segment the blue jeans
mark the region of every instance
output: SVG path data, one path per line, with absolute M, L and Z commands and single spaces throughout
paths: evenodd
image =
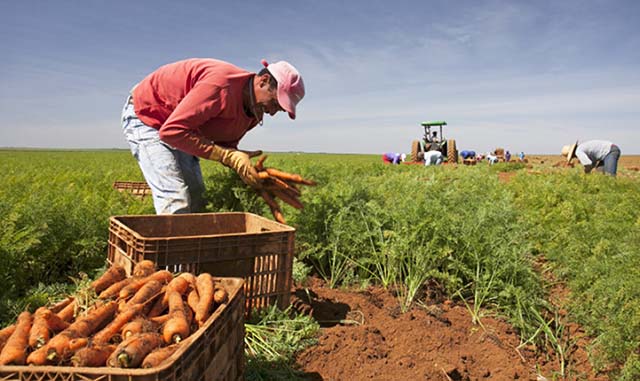
M 203 194 L 205 189 L 200 166 L 199 158 L 181 151 L 160 140 L 158 130 L 142 123 L 135 113 L 134 108 L 129 96 L 123 108 L 121 121 L 124 134 L 134 157 L 137 161 L 142 171 L 144 178 L 151 189 L 155 208 L 157 214 L 168 214 L 191 213 L 203 211 L 205 204 Z
M 612 176 L 616 176 L 617 170 L 617 166 L 618 162 L 621 152 L 618 146 L 613 144 L 609 153 L 605 156 L 603 160 L 604 164 L 604 170 L 605 174 L 608 174 Z

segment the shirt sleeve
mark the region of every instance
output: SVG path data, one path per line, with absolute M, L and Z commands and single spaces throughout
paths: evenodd
M 223 101 L 224 89 L 205 83 L 195 85 L 180 102 L 159 130 L 161 140 L 180 150 L 199 157 L 208 158 L 212 151 L 214 142 L 203 136 L 198 127 L 202 125 L 207 121 L 220 113 L 223 107 Z
M 576 150 L 576 155 L 582 165 L 591 165 L 593 164 L 591 159 L 589 158 L 585 152 L 578 147 Z

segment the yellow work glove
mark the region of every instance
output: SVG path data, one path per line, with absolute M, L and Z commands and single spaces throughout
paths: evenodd
M 209 159 L 221 162 L 224 165 L 234 170 L 240 177 L 244 183 L 254 188 L 261 188 L 261 181 L 256 170 L 251 162 L 248 154 L 238 150 L 224 148 L 217 145 L 213 145 L 213 149 Z

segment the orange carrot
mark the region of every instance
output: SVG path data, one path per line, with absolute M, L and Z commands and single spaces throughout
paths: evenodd
M 195 313 L 195 319 L 199 326 L 202 326 L 209 316 L 209 313 L 213 303 L 214 285 L 212 276 L 207 273 L 202 273 L 197 278 L 196 285 L 199 297 L 199 301 Z
M 174 353 L 176 352 L 180 345 L 181 344 L 174 344 L 164 347 L 158 348 L 145 357 L 142 363 L 142 368 L 152 368 L 156 367 L 160 365 L 168 358 Z
M 15 323 L 11 325 L 6 327 L 1 330 L 0 331 L 0 350 L 1 352 L 3 348 L 10 336 L 12 335 L 16 328 L 16 327 Z
M 101 299 L 109 299 L 117 297 L 120 291 L 132 282 L 134 278 L 126 278 L 121 281 L 117 282 L 110 286 L 99 294 L 98 297 Z
M 270 193 L 263 189 L 260 192 L 261 197 L 263 198 L 269 207 L 272 213 L 272 214 L 276 220 L 277 221 L 284 224 L 286 222 L 282 213 L 279 206 Z
M 302 178 L 299 174 L 293 174 L 282 171 L 272 168 L 267 168 L 265 169 L 270 176 L 278 178 L 285 181 L 290 181 L 290 182 L 303 184 L 313 186 L 318 184 L 313 181 Z
M 111 367 L 132 368 L 136 368 L 140 366 L 144 358 L 155 349 L 162 345 L 162 337 L 156 333 L 143 333 L 141 334 L 135 335 L 124 341 L 116 348 L 107 361 L 107 365 Z
M 87 315 L 79 318 L 66 329 L 51 339 L 45 346 L 48 348 L 47 355 L 48 360 L 59 362 L 68 354 L 71 340 L 77 338 L 88 337 L 103 325 L 107 321 L 112 320 L 117 308 L 117 302 L 111 301 L 97 307 L 89 311 Z
M 142 304 L 138 304 L 130 307 L 126 310 L 119 314 L 105 327 L 94 335 L 92 341 L 94 345 L 99 344 L 105 344 L 109 342 L 112 338 L 120 333 L 125 324 L 129 322 L 136 316 L 142 312 L 143 306 Z
M 159 315 L 167 309 L 168 305 L 168 293 L 171 291 L 176 291 L 183 295 L 189 287 L 190 283 L 187 277 L 183 274 L 179 276 L 174 278 L 166 287 L 164 295 L 156 301 L 151 310 L 147 315 L 151 317 Z
M 98 294 L 112 285 L 126 278 L 126 272 L 124 268 L 120 265 L 114 264 L 97 279 L 91 283 L 91 286 L 95 291 Z
M 29 338 L 28 342 L 30 347 L 34 349 L 38 349 L 49 341 L 50 337 L 50 329 L 47 320 L 46 313 L 51 313 L 46 307 L 41 307 L 36 310 L 34 314 L 33 323 L 29 334 Z
M 74 301 L 74 297 L 68 297 L 58 302 L 49 307 L 49 308 L 52 312 L 57 314 L 70 304 L 70 303 Z
M 227 302 L 228 300 L 228 295 L 227 291 L 223 288 L 219 288 L 217 286 L 214 292 L 214 300 L 216 304 L 222 304 Z
M 44 317 L 46 318 L 49 328 L 55 333 L 59 332 L 67 328 L 68 328 L 69 324 L 68 322 L 64 320 L 58 315 L 49 310 L 49 312 L 46 312 Z
M 182 297 L 177 291 L 171 291 L 169 294 L 169 318 L 165 324 L 162 332 L 165 343 L 169 344 L 181 342 L 190 335 L 190 328 Z
M 267 157 L 267 155 L 264 155 L 259 158 L 254 166 L 257 171 L 263 171 L 264 169 L 264 163 Z
M 172 280 L 173 276 L 169 271 L 165 270 L 159 270 L 150 275 L 146 277 L 140 278 L 133 278 L 132 282 L 120 290 L 118 297 L 122 299 L 126 300 L 132 296 L 141 288 L 148 282 L 154 280 L 160 282 L 161 284 L 165 284 Z
M 73 367 L 100 367 L 105 366 L 108 358 L 116 350 L 116 345 L 110 344 L 105 344 L 95 345 L 95 344 L 89 347 L 85 347 L 79 350 L 72 356 L 71 360 Z
M 74 300 L 66 306 L 59 312 L 58 311 L 57 315 L 62 321 L 68 322 L 71 322 L 74 318 L 77 304 L 75 300 Z
M 30 353 L 27 358 L 26 362 L 30 365 L 45 365 L 50 363 L 48 359 L 47 358 L 47 350 L 48 350 L 46 346 L 43 346 L 38 349 Z
M 127 339 L 132 336 L 139 333 L 144 333 L 153 331 L 159 328 L 157 324 L 142 317 L 140 317 L 125 324 L 122 328 L 121 332 L 121 336 L 123 339 Z
M 156 324 L 161 325 L 165 323 L 169 319 L 170 315 L 168 314 L 158 316 L 150 317 L 149 320 L 150 321 Z
M 193 312 L 194 311 L 198 308 L 197 307 L 199 301 L 199 297 L 198 293 L 196 289 L 192 289 L 194 290 L 191 290 L 187 297 L 187 303 Z
M 297 209 L 303 209 L 303 205 L 297 198 L 293 197 L 285 192 L 280 190 L 273 190 L 273 192 L 274 196 L 278 197 L 286 203 Z
M 18 317 L 15 330 L 8 339 L 6 344 L 0 353 L 0 365 L 24 365 L 27 357 L 26 350 L 28 345 L 29 333 L 33 319 L 31 313 L 27 311 L 23 311 Z
M 82 348 L 88 346 L 89 342 L 88 338 L 84 337 L 80 337 L 82 338 L 76 338 L 69 341 L 69 347 L 68 349 L 69 353 L 74 353 L 78 350 Z
M 151 280 L 143 285 L 135 294 L 132 298 L 128 300 L 123 309 L 118 310 L 121 312 L 126 309 L 137 304 L 144 304 L 147 310 L 151 308 L 151 302 L 159 295 L 161 290 L 163 286 L 160 282 L 155 280 Z
M 135 277 L 146 277 L 152 274 L 156 271 L 154 262 L 150 260 L 142 260 L 135 265 L 133 269 L 132 276 Z

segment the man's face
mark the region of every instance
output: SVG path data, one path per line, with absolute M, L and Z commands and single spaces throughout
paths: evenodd
M 270 86 L 270 76 L 267 74 L 258 77 L 257 87 L 255 90 L 255 96 L 256 100 L 255 109 L 256 116 L 260 120 L 262 119 L 264 112 L 272 116 L 278 112 L 284 110 L 278 102 L 277 95 L 277 87 L 273 86 Z

